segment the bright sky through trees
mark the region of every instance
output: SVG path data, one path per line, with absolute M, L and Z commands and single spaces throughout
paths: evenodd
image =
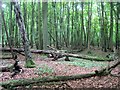
M 2 7 L 5 8 L 7 6 L 4 4 L 2 4 Z

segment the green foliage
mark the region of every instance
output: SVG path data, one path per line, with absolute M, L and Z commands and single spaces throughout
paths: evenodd
M 37 75 L 48 74 L 52 74 L 54 72 L 53 68 L 48 67 L 47 65 L 43 65 L 43 66 L 37 68 L 37 71 L 35 73 L 39 74 Z
M 28 68 L 35 68 L 36 66 L 34 62 L 32 61 L 34 60 L 26 60 L 25 67 Z
M 62 63 L 69 65 L 73 65 L 83 67 L 89 68 L 92 67 L 103 67 L 107 65 L 106 63 L 102 62 L 92 61 L 83 59 L 71 58 L 69 59 L 72 61 L 69 62 L 65 61 L 59 62 Z
M 83 11 L 84 29 L 86 30 L 82 31 L 81 29 L 82 25 L 82 17 L 81 2 L 60 2 L 52 3 L 54 2 L 49 2 L 48 5 L 48 9 L 47 16 L 48 20 L 47 25 L 48 23 L 48 28 L 50 36 L 50 44 L 56 46 L 56 41 L 63 49 L 66 43 L 68 44 L 67 46 L 71 45 L 71 47 L 73 47 L 77 45 L 79 46 L 80 43 L 86 45 L 86 40 L 85 35 L 87 38 L 88 37 L 87 32 L 88 34 L 88 23 L 89 19 L 88 14 L 89 10 L 88 9 L 88 2 L 83 2 L 84 8 L 83 6 Z M 33 1 L 34 3 L 33 7 L 31 3 L 32 2 L 21 2 L 20 5 L 22 13 L 22 15 L 25 20 L 24 20 L 26 31 L 28 35 L 27 36 L 29 41 L 33 40 L 32 45 L 36 45 L 37 47 L 37 49 L 43 49 L 43 35 L 42 28 L 43 30 L 42 7 L 43 2 L 38 3 L 37 1 Z M 101 7 L 101 2 L 92 2 L 92 9 L 90 37 L 90 44 L 93 45 L 97 45 L 101 43 L 101 36 L 103 35 L 104 38 L 104 34 L 101 35 L 101 28 L 105 26 L 106 31 L 107 29 L 106 37 L 108 41 L 109 44 L 109 38 L 107 38 L 108 37 L 110 37 L 110 13 L 110 3 L 108 2 L 104 2 L 104 13 L 105 15 L 103 19 L 107 19 L 104 23 L 106 24 L 101 26 L 102 19 L 101 14 L 102 14 Z M 10 2 L 6 2 L 6 8 L 2 9 L 4 10 L 4 15 L 8 31 L 10 37 L 10 33 L 12 34 L 14 46 L 16 47 L 22 45 L 21 43 L 21 39 L 17 25 L 15 21 L 14 7 L 11 12 L 10 6 Z M 116 25 L 117 7 L 115 2 L 114 4 L 114 8 L 113 13 L 114 11 L 113 18 L 113 36 L 112 40 L 114 45 L 116 42 Z M 6 35 L 4 30 L 4 26 L 2 22 L 2 27 L 3 37 L 0 31 L 0 36 L 2 39 L 2 41 L 0 38 L 0 43 L 3 43 L 5 44 L 6 39 Z M 12 31 L 10 25 L 12 22 Z M 80 37 L 83 38 L 81 39 L 85 41 L 81 41 Z M 34 25 L 32 25 L 32 22 L 34 22 Z M 33 8 L 34 10 L 34 12 L 32 12 Z M 11 18 L 11 13 L 12 11 L 12 16 Z M 32 14 L 34 13 L 34 17 Z M 67 27 L 69 28 L 67 31 Z M 82 37 L 80 36 L 84 36 L 85 37 Z M 13 31 L 13 33 L 10 32 Z M 119 37 L 120 35 L 120 34 L 118 35 Z M 39 5 L 40 3 L 40 7 Z M 69 14 L 68 12 L 69 10 Z M 68 37 L 69 35 L 69 39 Z

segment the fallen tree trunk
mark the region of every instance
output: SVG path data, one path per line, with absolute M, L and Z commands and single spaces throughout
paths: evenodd
M 87 78 L 95 76 L 101 76 L 110 74 L 110 73 L 113 69 L 113 68 L 117 67 L 120 63 L 120 61 L 118 61 L 109 67 L 107 67 L 101 70 L 96 70 L 96 71 L 91 73 L 78 75 L 64 76 L 53 76 L 41 78 L 40 77 L 36 78 L 27 79 L 13 80 L 5 82 L 1 82 L 0 85 L 5 88 L 15 87 L 20 86 L 27 86 L 27 85 L 40 83 L 53 82 L 61 81 L 72 80 L 84 78 Z
M 80 58 L 88 60 L 102 61 L 111 61 L 114 59 L 108 58 L 100 58 L 86 55 L 77 54 L 63 53 L 60 51 L 58 52 L 57 50 L 56 52 L 52 50 L 35 50 L 31 49 L 31 51 L 30 49 L 31 53 L 42 54 L 55 54 L 58 58 L 56 59 L 64 57 L 69 57 Z M 16 52 L 24 52 L 24 49 L 21 49 L 13 48 L 13 51 Z M 10 53 L 10 49 L 8 48 L 0 48 L 0 51 L 4 51 L 5 52 L 9 51 Z M 53 58 L 54 58 L 54 57 L 53 56 Z
M 30 50 L 32 54 L 33 53 L 44 54 L 48 54 L 53 50 L 50 51 L 49 49 L 48 51 L 44 50 Z M 22 48 L 16 49 L 18 48 L 13 48 L 13 51 L 17 53 L 22 52 L 24 52 L 24 49 Z M 8 48 L 0 48 L 0 51 L 5 52 L 10 52 L 10 49 Z
M 26 86 L 32 84 L 40 83 L 53 82 L 61 81 L 72 80 L 84 78 L 86 78 L 90 77 L 95 76 L 95 73 L 91 73 L 89 74 L 78 75 L 66 76 L 53 76 L 41 78 L 40 77 L 38 78 L 24 79 L 17 80 L 13 80 L 5 82 L 0 83 L 1 86 L 5 88 L 13 87 L 22 86 Z

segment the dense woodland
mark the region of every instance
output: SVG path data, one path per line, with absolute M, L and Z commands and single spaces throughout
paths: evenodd
M 44 2 L 44 0 L 34 0 L 31 2 L 27 2 L 16 0 L 11 0 L 11 2 L 5 2 L 0 0 L 0 11 L 1 9 L 0 18 L 0 51 L 2 51 L 2 54 L 0 54 L 0 89 L 3 87 L 12 90 L 17 88 L 20 89 L 26 87 L 30 89 L 35 87 L 40 88 L 58 88 L 56 89 L 63 88 L 86 88 L 90 87 L 101 88 L 115 88 L 119 89 L 120 87 L 119 81 L 120 73 L 119 71 L 120 67 L 120 2 L 96 2 L 98 1 L 90 2 L 78 2 L 74 1 L 70 2 L 60 2 L 50 1 Z
M 20 2 L 20 6 L 21 10 L 24 20 L 25 27 L 30 45 L 31 48 L 42 49 L 47 49 L 46 45 L 54 46 L 58 49 L 68 48 L 71 49 L 77 49 L 90 48 L 90 46 L 94 46 L 101 47 L 102 50 L 105 51 L 109 50 L 113 50 L 114 45 L 117 49 L 119 45 L 120 47 L 120 34 L 119 27 L 120 29 L 119 23 L 119 19 L 120 3 L 118 2 L 52 2 L 46 3 L 48 2 L 41 2 L 36 1 L 32 2 Z M 21 39 L 19 31 L 16 23 L 14 11 L 14 8 L 12 4 L 12 3 L 7 2 L 9 3 L 5 3 L 4 14 L 6 25 L 7 31 L 8 29 L 9 38 L 11 38 L 11 43 L 13 47 L 21 47 Z M 2 39 L 1 44 L 2 42 L 2 47 L 4 47 L 8 44 L 4 28 L 4 26 L 2 23 L 2 33 L 0 36 Z

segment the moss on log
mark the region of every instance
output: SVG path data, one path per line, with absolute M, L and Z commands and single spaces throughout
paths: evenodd
M 42 77 L 27 79 L 13 80 L 12 80 L 5 82 L 1 82 L 0 85 L 5 88 L 13 87 L 22 86 L 26 86 L 32 84 L 40 83 L 53 82 L 61 81 L 72 80 L 78 79 L 91 77 L 96 75 L 93 71 L 93 73 L 87 74 L 78 75 L 66 76 L 53 76 L 41 78 Z

